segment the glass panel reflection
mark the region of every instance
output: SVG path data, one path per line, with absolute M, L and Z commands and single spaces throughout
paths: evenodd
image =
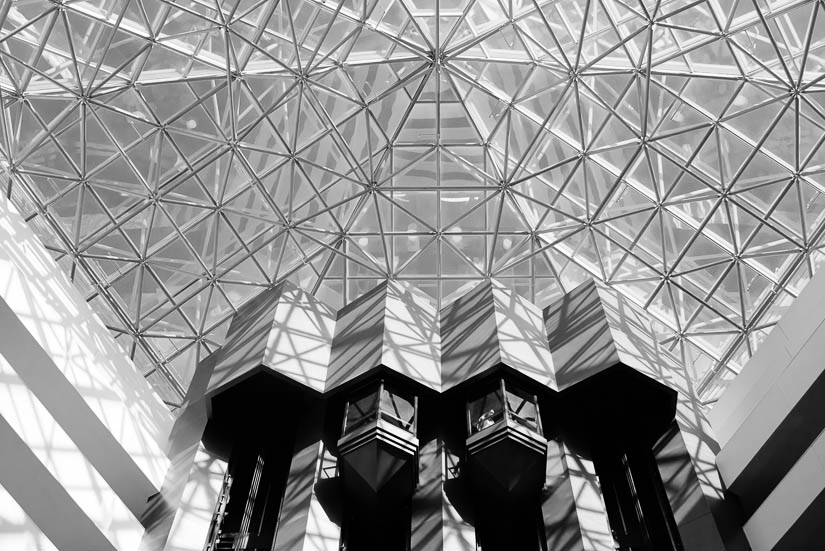
M 417 397 L 404 397 L 395 390 L 387 387 L 382 380 L 379 384 L 369 390 L 359 398 L 347 403 L 344 422 L 343 435 L 351 434 L 366 425 L 382 420 L 390 423 L 402 429 L 415 434 L 416 430 L 416 421 Z
M 706 402 L 718 396 L 821 263 L 825 218 L 821 84 L 825 41 L 818 4 L 803 0 L 728 3 L 663 0 L 654 17 L 616 2 L 597 2 L 583 16 L 581 2 L 511 2 L 442 0 L 430 2 L 298 0 L 222 11 L 203 2 L 166 3 L 149 18 L 131 2 L 5 2 L 0 37 L 16 67 L 0 71 L 5 129 L 0 156 L 0 184 L 166 401 L 181 404 L 197 362 L 223 344 L 231 315 L 260 288 L 286 278 L 318 292 L 339 308 L 387 277 L 414 283 L 442 307 L 459 287 L 492 275 L 541 306 L 591 277 L 606 281 L 661 322 L 662 341 L 674 340 Z

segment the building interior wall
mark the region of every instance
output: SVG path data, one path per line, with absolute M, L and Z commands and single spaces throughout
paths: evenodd
M 256 535 L 235 544 L 237 549 L 359 550 L 381 545 L 390 550 L 503 550 L 518 535 L 520 547 L 539 550 L 676 549 L 694 550 L 801 549 L 817 535 L 825 485 L 818 418 L 794 407 L 817 397 L 823 339 L 817 338 L 825 310 L 810 307 L 824 297 L 825 277 L 815 278 L 799 307 L 790 311 L 775 334 L 782 351 L 768 346 L 712 411 L 698 400 L 685 367 L 659 345 L 646 314 L 597 283 L 584 284 L 542 310 L 491 280 L 439 312 L 410 288 L 389 281 L 336 313 L 302 290 L 282 284 L 238 312 L 225 347 L 201 362 L 182 408 L 172 416 L 138 374 L 122 355 L 99 319 L 81 301 L 12 207 L 6 202 L 0 220 L 14 238 L 1 242 L 4 327 L 20 327 L 19 339 L 1 339 L 3 477 L 0 510 L 6 529 L 0 536 L 3 549 L 219 550 L 221 529 Z M 416 428 L 408 443 L 416 452 L 402 457 L 391 431 L 368 433 L 364 446 L 373 445 L 367 475 L 388 472 L 371 497 L 356 488 L 375 480 L 353 482 L 360 460 L 347 472 L 339 449 L 343 417 L 353 396 L 381 380 L 416 400 Z M 503 425 L 500 435 L 469 450 L 467 411 L 470 400 L 497 380 L 527 391 L 541 412 L 535 430 Z M 798 432 L 797 453 L 749 507 L 735 491 L 738 476 L 756 479 L 773 464 L 759 459 Z M 616 527 L 627 503 L 646 519 L 647 527 Z M 77 353 L 67 354 L 47 337 L 57 327 L 68 327 L 60 341 Z M 381 520 L 383 527 L 372 532 L 364 514 Z M 812 424 L 795 433 L 787 420 Z M 116 455 L 101 454 L 105 446 L 118 446 Z M 744 447 L 742 434 L 761 438 Z M 259 490 L 264 506 L 249 497 Z M 66 389 L 63 401 L 54 389 Z

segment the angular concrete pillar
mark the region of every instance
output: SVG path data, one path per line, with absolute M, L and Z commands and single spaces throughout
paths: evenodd
M 553 440 L 548 443 L 546 478 L 545 487 L 542 492 L 541 508 L 548 551 L 614 551 L 615 547 L 600 487 L 592 462 L 574 453 L 561 442 Z
M 273 551 L 338 551 L 341 534 L 340 526 L 333 521 L 329 512 L 325 509 L 316 493 L 316 484 L 320 476 L 324 462 L 324 443 L 318 439 L 302 439 L 294 451 L 282 504 Z
M 402 282 L 388 281 L 380 284 L 374 289 L 346 306 L 338 312 L 326 386 L 326 390 L 332 390 L 362 378 L 376 369 L 385 368 L 434 391 L 441 391 L 441 378 L 440 361 L 441 342 L 436 309 L 417 291 Z
M 419 454 L 419 484 L 412 498 L 411 517 L 411 533 L 410 550 L 415 551 L 475 551 L 476 547 L 475 529 L 463 519 L 452 502 L 444 484 L 450 479 L 449 466 L 449 454 L 443 442 L 436 438 L 422 445 Z
M 557 383 L 562 395 L 603 372 L 617 373 L 614 368 L 630 369 L 676 394 L 674 434 L 671 441 L 665 442 L 657 460 L 665 484 L 674 477 L 669 462 L 673 453 L 679 454 L 682 467 L 691 470 L 690 500 L 685 500 L 678 490 L 667 492 L 685 550 L 726 551 L 745 548 L 743 535 L 736 520 L 739 515 L 738 504 L 726 498 L 721 479 L 714 463 L 719 448 L 707 419 L 707 412 L 698 398 L 686 369 L 682 362 L 660 347 L 648 317 L 644 311 L 608 288 L 591 281 L 574 289 L 544 310 L 544 317 L 556 371 Z
M 233 318 L 206 391 L 207 396 L 213 397 L 259 372 L 266 371 L 279 374 L 317 392 L 324 392 L 335 318 L 334 311 L 311 295 L 286 282 L 271 289 L 263 291 L 241 307 Z
M 145 547 L 141 547 L 141 551 L 202 551 L 210 535 L 210 530 L 224 486 L 227 463 L 199 444 L 196 450 L 190 467 L 187 472 L 180 491 L 180 501 L 172 519 L 164 545 L 158 547 L 156 541 L 144 540 Z
M 223 519 L 224 532 L 241 532 L 256 545 L 262 540 L 271 541 L 274 522 L 266 521 L 258 531 L 246 533 L 253 516 L 273 513 L 266 497 L 253 501 L 253 475 L 242 467 L 244 458 L 266 456 L 267 467 L 260 479 L 269 492 L 271 476 L 279 477 L 281 467 L 290 469 L 277 539 L 288 548 L 311 549 L 326 533 L 321 518 L 323 511 L 314 493 L 314 479 L 321 439 L 321 404 L 317 396 L 325 389 L 335 317 L 333 311 L 309 294 L 286 282 L 264 291 L 242 306 L 233 318 L 224 344 L 221 349 L 199 365 L 181 419 L 179 449 L 180 462 L 191 461 L 193 451 L 198 451 L 194 466 L 188 473 L 181 469 L 181 475 L 168 479 L 170 503 L 181 490 L 181 484 L 185 484 L 167 549 L 187 549 L 190 544 L 178 533 L 195 533 L 190 541 L 202 546 L 213 518 L 202 513 L 209 508 L 215 511 L 220 495 L 214 488 L 228 470 L 233 477 L 230 505 L 231 515 Z M 302 521 L 306 530 L 318 523 L 308 541 L 283 543 Z M 261 422 L 273 416 L 289 422 L 279 424 L 270 431 L 258 431 Z M 254 503 L 254 510 L 238 509 L 238 498 L 247 499 L 247 507 Z M 204 435 L 205 445 L 194 446 L 197 429 Z M 295 435 L 302 444 L 292 457 L 292 446 Z M 199 499 L 193 512 L 188 494 Z M 202 385 L 200 395 L 192 389 Z M 307 434 L 312 434 L 311 443 L 306 443 Z M 301 418 L 289 418 L 298 412 Z M 227 521 L 233 527 L 226 531 Z
M 556 388 L 553 362 L 548 347 L 540 309 L 497 282 L 488 280 L 481 283 L 441 311 L 442 371 L 442 390 L 446 391 L 458 385 L 480 377 L 485 373 L 504 365 L 552 389 Z

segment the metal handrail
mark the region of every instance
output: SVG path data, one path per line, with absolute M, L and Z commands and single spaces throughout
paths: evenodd
M 509 405 L 505 405 L 498 410 L 491 410 L 481 415 L 475 422 L 471 423 L 472 432 L 476 433 L 486 429 L 495 424 L 503 420 L 506 414 L 508 418 L 537 432 L 541 432 L 540 418 L 537 411 L 536 417 L 528 417 L 520 415 L 514 411 Z M 488 416 L 491 411 L 494 413 Z
M 397 421 L 403 429 L 415 433 L 415 421 L 416 417 L 414 414 L 411 418 L 407 420 L 387 412 L 379 408 L 376 408 L 348 427 L 345 427 L 344 432 L 345 434 L 350 433 L 364 425 L 369 423 L 376 419 L 386 418 Z
M 538 416 L 534 418 L 526 417 L 520 415 L 512 411 L 508 411 L 509 416 L 514 419 L 523 423 L 520 423 L 538 430 L 539 428 Z
M 214 512 L 211 521 L 209 531 L 209 538 L 205 547 L 205 551 L 218 551 L 222 536 L 221 527 L 230 495 L 230 490 L 233 482 L 233 478 L 227 470 L 222 481 L 221 492 L 218 498 Z

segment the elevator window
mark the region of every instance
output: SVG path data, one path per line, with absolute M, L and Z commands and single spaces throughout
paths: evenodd
M 343 426 L 342 437 L 357 431 L 363 427 L 381 420 L 385 421 L 415 435 L 417 428 L 416 417 L 417 397 L 404 396 L 396 390 L 387 386 L 384 381 L 380 381 L 376 386 L 370 388 L 358 398 L 347 403 Z
M 511 421 L 539 434 L 543 434 L 539 413 L 538 398 L 524 391 L 514 384 L 500 378 L 495 386 L 477 398 L 469 402 L 467 412 L 468 433 L 472 435 L 485 430 L 507 420 Z

